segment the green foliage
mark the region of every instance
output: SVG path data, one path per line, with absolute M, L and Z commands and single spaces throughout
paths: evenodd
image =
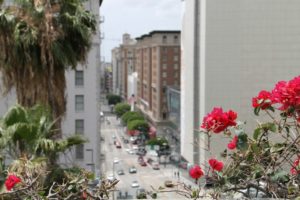
M 107 101 L 108 99 L 108 104 L 111 105 L 115 105 L 121 102 L 122 101 L 122 97 L 118 95 L 112 94 L 108 94 L 106 97 Z
M 160 147 L 164 145 L 162 144 L 167 144 L 168 146 L 168 140 L 167 142 L 166 138 L 162 138 L 158 137 L 159 138 L 154 138 L 149 140 L 148 142 L 147 140 L 147 145 L 159 145 Z
M 127 112 L 130 111 L 130 105 L 126 103 L 119 103 L 115 105 L 115 112 L 118 118 L 119 117 L 120 117 Z
M 79 135 L 75 135 L 64 139 L 52 139 L 55 127 L 54 128 L 55 121 L 52 120 L 52 117 L 48 109 L 39 105 L 32 108 L 25 108 L 19 105 L 17 105 L 9 109 L 9 110 L 0 121 L 0 155 L 4 154 L 4 150 L 9 150 L 11 158 L 17 158 L 26 156 L 28 158 L 34 158 L 40 156 L 49 156 L 66 150 L 75 145 L 83 143 L 87 141 Z
M 144 120 L 144 116 L 139 112 L 129 111 L 130 112 L 125 112 L 127 113 L 123 114 L 121 118 L 124 124 L 128 125 L 129 122 L 135 120 Z
M 132 120 L 134 121 L 130 121 L 127 126 L 127 129 L 130 130 L 138 130 L 144 132 L 148 132 L 149 128 L 149 127 L 148 123 L 144 120 Z

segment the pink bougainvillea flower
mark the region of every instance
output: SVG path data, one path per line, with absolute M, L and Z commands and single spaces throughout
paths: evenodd
M 280 110 L 285 111 L 289 109 L 290 108 L 299 108 L 300 104 L 300 76 L 299 76 L 287 82 L 285 81 L 280 81 L 276 84 L 274 89 L 272 91 L 272 96 L 274 103 L 276 103 L 280 104 Z
M 190 176 L 194 179 L 197 179 L 204 175 L 204 173 L 200 166 L 196 165 L 190 169 L 189 172 Z
M 236 148 L 238 140 L 238 136 L 234 136 L 234 137 L 230 142 L 230 144 L 229 142 L 227 146 L 228 148 L 228 149 L 232 150 Z
M 213 170 L 219 171 L 219 172 L 223 169 L 224 165 L 222 161 L 219 161 L 215 159 L 210 159 L 209 162 L 209 164 Z
M 237 117 L 237 113 L 231 110 L 230 110 L 227 112 L 223 112 L 222 108 L 214 107 L 216 108 L 213 108 L 212 112 L 207 114 L 204 118 L 201 127 L 202 128 L 208 131 L 212 131 L 215 133 L 219 133 L 225 130 L 227 127 L 236 125 L 236 123 L 235 121 Z
M 21 182 L 21 179 L 14 175 L 9 175 L 6 180 L 5 183 L 6 188 L 9 192 L 17 183 Z
M 252 98 L 252 106 L 255 108 L 259 107 L 263 110 L 271 106 L 272 105 L 271 94 L 270 92 L 263 90 L 261 91 L 260 91 L 257 97 Z
M 295 175 L 300 174 L 300 157 L 299 155 L 298 159 L 295 160 L 293 164 L 291 169 L 290 170 L 291 174 Z

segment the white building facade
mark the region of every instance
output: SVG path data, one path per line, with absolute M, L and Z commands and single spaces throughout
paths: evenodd
M 203 117 L 215 107 L 221 107 L 225 110 L 232 109 L 238 113 L 238 120 L 247 122 L 246 126 L 255 127 L 256 121 L 251 104 L 251 100 L 261 89 L 271 90 L 276 83 L 281 80 L 288 80 L 300 74 L 300 20 L 300 1 L 296 0 L 287 1 L 283 0 L 229 0 L 225 1 L 213 0 L 186 0 L 183 20 L 182 37 L 181 110 L 181 155 L 192 163 L 204 163 L 208 156 L 204 149 L 207 141 L 204 136 L 198 133 Z M 226 149 L 227 140 L 222 134 L 212 136 L 212 155 L 218 157 L 221 150 Z
M 99 106 L 100 98 L 100 42 L 99 11 L 99 2 L 97 1 L 90 0 L 85 3 L 85 7 L 97 17 L 97 32 L 93 37 L 92 46 L 88 54 L 88 57 L 85 66 L 78 66 L 77 71 L 70 71 L 66 72 L 67 90 L 67 111 L 63 123 L 62 129 L 64 134 L 67 134 L 71 135 L 75 133 L 84 134 L 82 135 L 90 141 L 84 144 L 76 146 L 73 152 L 67 156 L 65 156 L 61 159 L 63 163 L 70 165 L 77 165 L 95 172 L 98 176 L 100 172 L 100 110 Z

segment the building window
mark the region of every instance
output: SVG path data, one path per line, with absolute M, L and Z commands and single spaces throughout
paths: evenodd
M 165 62 L 162 67 L 165 71 L 167 68 L 167 64 Z
M 177 78 L 178 78 L 178 72 L 175 72 L 174 77 Z
M 75 74 L 75 86 L 83 86 L 84 84 L 84 75 L 83 70 L 77 71 L 76 69 Z
M 167 56 L 165 55 L 162 56 L 162 61 L 165 62 L 167 62 Z
M 84 95 L 75 95 L 75 111 L 84 111 Z
M 174 53 L 178 53 L 179 52 L 179 48 L 177 47 L 174 48 Z
M 167 53 L 167 47 L 163 47 L 163 53 Z
M 167 36 L 165 34 L 162 39 L 162 43 L 167 43 Z
M 174 56 L 174 60 L 175 62 L 178 61 L 178 56 L 176 56 L 178 55 Z
M 174 69 L 177 70 L 178 68 L 178 63 L 175 63 L 174 65 Z
M 174 43 L 178 43 L 178 36 L 176 34 L 174 37 Z
M 84 133 L 84 120 L 82 119 L 78 119 L 76 120 L 75 121 L 75 133 L 78 134 L 79 134 L 83 135 Z
M 167 73 L 165 72 L 163 72 L 162 75 L 163 78 L 166 78 L 167 77 Z
M 163 86 L 167 86 L 167 81 L 165 79 L 163 82 Z
M 84 120 L 82 119 L 78 119 L 76 120 L 75 121 L 75 134 L 83 135 L 84 133 Z M 75 146 L 75 155 L 76 159 L 83 159 L 84 157 L 84 144 L 80 144 Z

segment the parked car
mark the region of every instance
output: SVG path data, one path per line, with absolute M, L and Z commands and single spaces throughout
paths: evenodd
M 144 161 L 142 161 L 138 163 L 142 166 L 147 166 L 146 162 Z
M 152 164 L 153 160 L 154 159 L 148 158 L 147 161 L 148 164 Z
M 145 189 L 141 188 L 139 189 L 137 189 L 136 194 L 136 198 L 139 199 L 147 199 L 147 193 Z
M 115 164 L 119 163 L 119 159 L 118 158 L 114 158 L 113 164 L 114 162 Z
M 133 181 L 131 185 L 132 188 L 136 188 L 140 186 L 139 185 L 138 181 Z
M 159 164 L 160 163 L 152 163 L 152 168 L 155 170 L 159 170 L 160 169 Z
M 129 152 L 129 154 L 135 154 L 136 151 L 132 149 L 130 149 Z
M 124 175 L 125 173 L 123 169 L 121 169 L 117 171 L 117 174 L 120 175 Z
M 128 139 L 124 139 L 123 141 L 125 144 L 129 143 L 129 140 Z
M 137 169 L 133 166 L 129 168 L 129 173 L 137 173 Z
M 112 174 L 108 174 L 107 179 L 110 181 L 114 181 L 116 179 L 114 175 L 111 173 Z
M 121 148 L 121 143 L 117 141 L 116 144 L 116 148 Z
M 186 162 L 181 162 L 179 165 L 180 168 L 187 169 L 187 167 L 188 163 Z

